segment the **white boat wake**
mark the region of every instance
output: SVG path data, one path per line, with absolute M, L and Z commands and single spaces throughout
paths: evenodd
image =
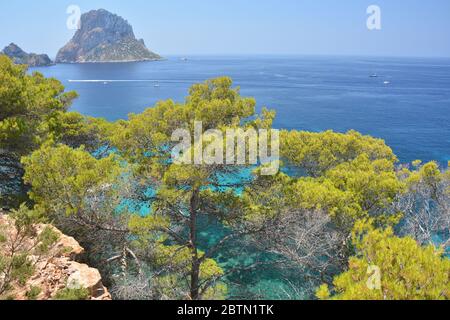
M 68 82 L 77 83 L 96 83 L 113 82 L 159 82 L 159 80 L 68 80 Z
M 193 81 L 187 80 L 169 80 L 143 79 L 139 79 L 119 80 L 116 79 L 112 80 L 90 79 L 86 80 L 79 80 L 69 79 L 68 82 L 73 83 L 108 83 L 139 82 L 162 83 L 190 83 Z

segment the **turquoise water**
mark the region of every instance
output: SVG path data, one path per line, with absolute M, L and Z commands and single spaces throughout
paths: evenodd
M 48 76 L 54 76 L 63 82 L 67 89 L 76 91 L 81 95 L 72 107 L 81 113 L 113 120 L 125 118 L 129 112 L 139 113 L 159 100 L 172 98 L 177 101 L 183 101 L 191 85 L 209 78 L 226 75 L 232 77 L 241 90 L 243 95 L 256 97 L 259 108 L 266 106 L 277 110 L 276 128 L 281 128 L 320 131 L 330 129 L 342 132 L 352 129 L 384 139 L 394 150 L 403 163 L 417 159 L 438 161 L 445 164 L 450 158 L 450 59 L 377 58 L 357 57 L 271 57 L 257 56 L 216 57 L 196 56 L 183 61 L 178 57 L 169 57 L 167 61 L 138 63 L 111 64 L 62 65 L 36 69 Z M 376 79 L 369 76 L 377 73 Z

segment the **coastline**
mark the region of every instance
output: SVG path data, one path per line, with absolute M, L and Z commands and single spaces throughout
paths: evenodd
M 125 60 L 120 60 L 100 61 L 82 61 L 72 62 L 68 62 L 60 61 L 54 63 L 56 64 L 102 64 L 115 63 L 113 64 L 120 63 L 125 63 L 144 62 L 152 62 L 165 61 L 169 59 L 165 58 L 161 58 L 159 59 L 145 59 Z

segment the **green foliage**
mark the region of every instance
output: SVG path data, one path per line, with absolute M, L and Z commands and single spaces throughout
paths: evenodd
M 64 88 L 60 82 L 55 79 L 47 79 L 41 74 L 36 72 L 31 75 L 27 74 L 26 67 L 14 65 L 12 61 L 5 56 L 1 55 L 0 58 L 0 148 L 9 150 L 15 154 L 20 155 L 25 155 L 47 139 L 49 132 L 48 121 L 57 116 L 59 112 L 65 111 L 76 96 L 74 92 L 64 93 Z
M 224 77 L 210 80 L 202 84 L 195 84 L 190 90 L 186 103 L 186 107 L 187 120 L 202 121 L 204 126 L 205 130 L 219 128 L 222 126 L 235 126 L 239 125 L 239 120 L 247 118 L 254 115 L 256 102 L 251 98 L 242 98 L 239 93 L 239 88 L 231 89 L 232 83 L 232 79 Z
M 367 213 L 363 210 L 354 193 L 345 186 L 338 187 L 331 179 L 321 178 L 322 179 L 302 178 L 292 184 L 287 193 L 289 198 L 289 203 L 293 208 L 297 208 L 316 211 L 324 210 L 326 212 L 343 226 L 350 224 L 356 219 L 365 216 Z
M 25 187 L 21 182 L 23 171 L 20 165 L 20 157 L 28 154 L 47 141 L 53 139 L 55 135 L 52 131 L 61 116 L 65 112 L 77 95 L 75 92 L 64 92 L 64 87 L 58 80 L 51 78 L 46 78 L 41 74 L 35 71 L 32 75 L 28 75 L 26 66 L 16 65 L 7 57 L 0 54 L 0 161 L 7 171 L 0 171 L 0 179 L 2 183 L 0 187 L 0 206 L 11 208 L 17 208 L 21 202 L 27 201 Z
M 209 219 L 220 222 L 230 227 L 230 231 L 242 221 L 244 215 L 236 194 L 225 191 L 220 176 L 238 174 L 243 167 L 212 165 L 183 165 L 172 163 L 171 158 L 172 146 L 176 145 L 170 138 L 176 129 L 185 129 L 194 136 L 194 122 L 202 121 L 203 130 L 217 129 L 223 132 L 228 128 L 269 128 L 275 113 L 265 110 L 259 116 L 255 114 L 255 99 L 241 97 L 238 88 L 232 88 L 232 81 L 228 78 L 219 78 L 193 85 L 184 104 L 178 104 L 171 101 L 164 101 L 138 115 L 130 115 L 129 120 L 116 123 L 117 128 L 110 139 L 121 155 L 138 168 L 137 172 L 146 188 L 151 187 L 157 193 L 152 200 L 152 216 L 141 218 L 131 218 L 128 226 L 136 238 L 134 244 L 150 246 L 153 251 L 153 262 L 159 268 L 176 269 L 178 274 L 169 273 L 164 276 L 164 281 L 177 282 L 190 293 L 186 294 L 193 300 L 225 294 L 225 285 L 218 280 L 225 273 L 212 258 L 217 248 L 206 248 L 205 252 L 199 249 L 200 244 L 196 236 L 205 230 L 204 226 L 200 230 L 200 219 Z M 183 281 L 175 281 L 182 274 L 189 274 L 191 281 L 188 285 L 182 286 Z
M 23 236 L 28 236 L 33 235 L 35 229 L 35 225 L 46 221 L 44 216 L 36 210 L 31 210 L 23 203 L 17 210 L 13 210 L 9 215 L 13 220 L 18 233 L 25 235 Z
M 118 181 L 123 171 L 119 161 L 114 155 L 98 160 L 83 149 L 73 149 L 64 145 L 56 147 L 47 145 L 22 160 L 25 170 L 24 180 L 32 186 L 30 194 L 31 199 L 35 201 L 38 210 L 47 214 L 79 215 L 89 208 L 93 196 L 98 192 L 105 192 L 107 196 L 113 198 L 116 191 L 114 186 Z
M 364 136 L 357 132 L 351 131 L 345 134 L 336 133 L 332 131 L 328 131 L 321 133 L 317 133 L 293 131 L 283 131 L 281 134 L 281 154 L 290 163 L 296 167 L 302 169 L 310 176 L 317 177 L 340 164 L 351 161 L 363 154 L 366 154 L 369 160 L 374 161 L 375 160 L 384 159 L 392 163 L 396 162 L 397 160 L 391 149 L 383 143 L 385 141 L 368 136 Z
M 19 285 L 25 285 L 26 281 L 32 276 L 35 270 L 33 263 L 29 259 L 28 253 L 16 253 L 11 259 L 10 266 L 11 264 L 11 270 L 10 275 L 12 280 L 18 281 Z
M 333 182 L 334 186 L 340 190 L 350 192 L 354 198 L 354 200 L 360 207 L 362 211 L 372 216 L 383 215 L 395 199 L 396 195 L 402 190 L 403 185 L 397 178 L 394 168 L 393 163 L 385 159 L 371 160 L 364 154 L 359 156 L 353 161 L 339 165 L 326 173 L 325 177 Z
M 41 292 L 41 288 L 40 288 L 36 286 L 32 286 L 29 291 L 26 292 L 26 296 L 28 300 L 36 300 L 39 295 Z
M 54 300 L 73 301 L 88 300 L 89 296 L 89 292 L 87 289 L 83 288 L 78 288 L 72 289 L 68 288 L 64 288 L 56 293 L 55 297 L 52 299 Z
M 59 237 L 59 235 L 52 227 L 48 226 L 46 226 L 43 231 L 39 234 L 38 238 L 38 243 L 39 243 L 35 250 L 38 255 L 42 255 L 48 253 L 54 244 L 58 241 Z
M 87 151 L 92 152 L 96 151 L 100 148 L 108 146 L 107 136 L 111 136 L 114 125 L 106 120 L 84 116 L 76 112 L 60 112 L 57 116 L 49 120 L 49 127 L 51 130 L 53 140 L 64 144 L 76 149 L 82 146 L 84 146 Z
M 406 183 L 410 191 L 416 192 L 418 188 L 422 183 L 426 185 L 426 187 L 434 192 L 434 193 L 438 191 L 439 185 L 445 177 L 445 174 L 441 173 L 439 166 L 436 162 L 430 162 L 423 165 L 417 162 L 415 166 L 416 170 L 412 171 L 406 170 L 406 169 L 401 172 L 404 175 Z
M 389 209 L 398 194 L 404 190 L 406 184 L 399 180 L 392 162 L 386 159 L 370 160 L 364 152 L 351 161 L 342 163 L 327 171 L 321 177 L 309 177 L 291 178 L 283 174 L 271 177 L 259 178 L 263 188 L 252 187 L 245 194 L 247 201 L 246 206 L 257 214 L 259 213 L 267 217 L 273 217 L 276 211 L 288 208 L 292 210 L 298 209 L 327 212 L 334 220 L 338 226 L 350 231 L 357 220 L 369 217 L 375 217 L 380 225 L 393 225 L 398 222 L 399 216 L 395 214 L 389 214 Z
M 316 297 L 321 300 L 325 300 L 330 298 L 331 296 L 331 294 L 328 285 L 324 284 L 317 289 L 316 293 Z
M 320 299 L 357 300 L 441 300 L 450 298 L 450 259 L 443 257 L 443 252 L 432 246 L 422 247 L 412 238 L 399 238 L 393 235 L 392 229 L 383 230 L 370 228 L 357 226 L 358 231 L 367 230 L 363 235 L 356 231 L 355 239 L 358 255 L 350 259 L 348 271 L 335 278 L 334 282 L 333 295 L 331 295 L 326 284 L 319 288 L 317 295 Z M 373 274 L 369 272 L 371 266 L 375 266 L 380 272 L 380 288 L 369 286 Z

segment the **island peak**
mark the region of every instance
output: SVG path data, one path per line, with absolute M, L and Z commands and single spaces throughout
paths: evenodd
M 82 14 L 80 22 L 80 27 L 68 44 L 65 45 L 57 54 L 56 62 L 61 63 L 78 63 L 101 62 L 119 62 L 146 61 L 161 60 L 160 56 L 150 51 L 145 45 L 144 41 L 136 39 L 132 26 L 123 18 L 104 9 L 98 9 Z

